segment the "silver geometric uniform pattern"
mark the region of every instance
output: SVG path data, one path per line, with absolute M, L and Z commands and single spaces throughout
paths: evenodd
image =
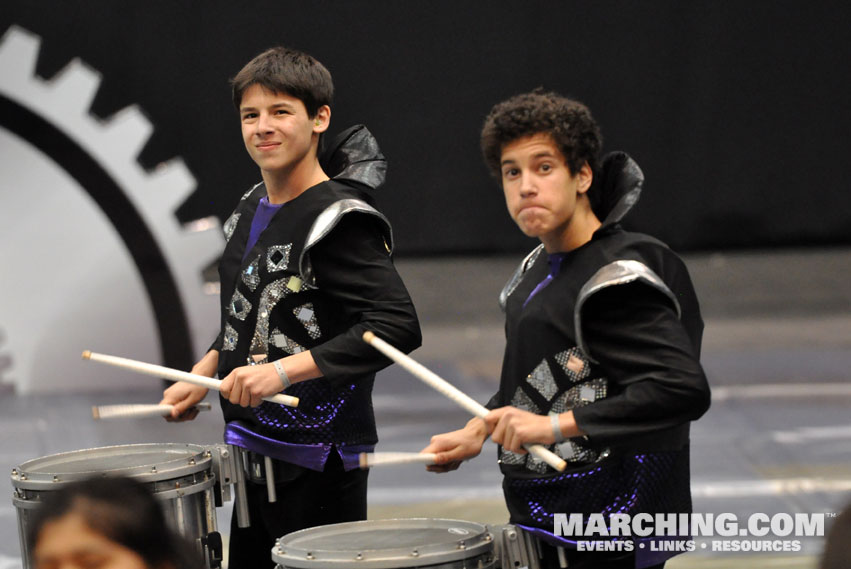
M 291 355 L 305 351 L 305 348 L 281 332 L 278 328 L 272 330 L 270 339 L 271 343 L 276 347 L 283 350 Z
M 570 381 L 576 384 L 554 399 L 559 390 L 547 361 L 543 359 L 526 378 L 527 383 L 551 402 L 549 413 L 557 414 L 586 405 L 592 402 L 607 397 L 607 378 L 586 379 L 591 373 L 589 361 L 578 347 L 556 353 L 554 358 Z M 583 437 L 578 437 L 550 447 L 555 453 L 570 462 L 592 462 L 605 457 L 605 451 L 600 455 L 582 444 Z M 519 454 L 501 449 L 500 460 L 503 464 L 522 465 L 533 472 L 544 473 L 549 470 L 549 465 L 529 454 Z M 518 387 L 511 402 L 512 406 L 535 413 L 540 414 L 540 410 L 522 389 Z
M 288 244 L 286 245 L 280 245 L 270 246 L 267 251 L 267 271 L 271 273 L 286 270 L 289 263 L 290 252 L 292 248 L 292 244 Z
M 534 402 L 519 385 L 511 401 L 511 406 L 537 414 L 540 414 L 540 409 Z M 516 453 L 504 449 L 500 447 L 501 452 L 499 458 L 502 463 L 512 465 L 520 465 L 525 464 L 529 455 Z
M 250 354 L 267 354 L 270 336 L 269 331 L 269 321 L 271 312 L 280 300 L 287 296 L 291 291 L 287 286 L 289 278 L 283 278 L 272 282 L 264 288 L 260 295 L 257 318 L 254 334 L 252 338 L 250 350 Z M 255 358 L 256 363 L 263 363 L 263 361 Z
M 607 380 L 604 378 L 596 378 L 579 385 L 575 385 L 566 391 L 555 400 L 551 408 L 551 412 L 556 413 L 562 413 L 588 404 L 606 397 L 607 393 Z
M 236 290 L 233 295 L 230 303 L 228 307 L 229 314 L 233 317 L 241 321 L 244 321 L 252 309 L 252 305 L 248 299 L 238 290 Z
M 574 383 L 586 378 L 590 373 L 590 368 L 589 361 L 577 346 L 569 350 L 560 352 L 556 354 L 555 358 L 569 379 Z
M 312 303 L 307 303 L 307 304 L 294 308 L 293 313 L 296 317 L 305 327 L 309 335 L 312 339 L 317 340 L 321 337 L 321 333 Z
M 554 401 L 550 412 L 559 414 L 569 410 L 578 408 L 606 397 L 607 393 L 607 378 L 597 378 L 581 384 L 573 386 L 561 395 Z M 575 438 L 556 445 L 555 453 L 569 462 L 596 462 L 600 457 L 597 452 L 585 446 L 581 442 L 584 438 Z
M 259 274 L 260 264 L 260 255 L 258 255 L 245 269 L 242 273 L 241 277 L 244 284 L 248 287 L 250 291 L 254 292 L 259 284 L 261 279 Z
M 241 214 L 239 213 L 233 213 L 226 221 L 223 226 L 223 231 L 227 242 L 229 242 L 234 232 L 240 218 Z
M 558 391 L 558 387 L 555 382 L 553 374 L 546 360 L 542 360 L 534 370 L 527 376 L 526 381 L 548 400 L 552 398 Z
M 232 351 L 236 348 L 238 341 L 238 333 L 230 324 L 226 323 L 225 326 L 225 331 L 224 333 L 222 351 Z

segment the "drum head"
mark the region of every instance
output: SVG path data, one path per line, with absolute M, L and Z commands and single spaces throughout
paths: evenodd
M 206 453 L 206 448 L 200 445 L 171 443 L 111 446 L 60 453 L 27 461 L 16 468 L 17 476 L 13 475 L 12 483 L 16 487 L 30 489 L 43 489 L 48 485 L 97 476 L 120 475 L 135 477 L 142 482 L 151 482 L 173 478 L 204 470 L 211 459 Z
M 274 561 L 287 567 L 299 568 L 338 567 L 359 567 L 374 569 L 417 567 L 442 564 L 493 553 L 493 539 L 484 525 L 465 520 L 425 519 L 398 519 L 351 522 L 317 527 L 295 532 L 280 538 L 272 556 Z

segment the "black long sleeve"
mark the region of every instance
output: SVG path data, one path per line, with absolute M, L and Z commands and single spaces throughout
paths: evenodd
M 325 377 L 334 384 L 342 384 L 353 377 L 376 371 L 388 365 L 392 362 L 361 339 L 367 329 L 403 352 L 410 352 L 418 347 L 422 340 L 418 319 L 409 295 L 393 264 L 380 231 L 369 216 L 354 213 L 346 215 L 332 231 L 309 252 L 318 287 L 335 302 L 343 317 L 351 325 L 343 332 L 310 349 L 312 356 Z
M 584 307 L 582 316 L 583 330 L 591 357 L 598 360 L 609 382 L 609 397 L 574 410 L 576 424 L 594 441 L 604 443 L 672 427 L 698 418 L 709 408 L 710 392 L 704 372 L 694 352 L 694 347 L 671 302 L 662 294 L 646 285 L 636 283 L 611 287 L 594 295 Z

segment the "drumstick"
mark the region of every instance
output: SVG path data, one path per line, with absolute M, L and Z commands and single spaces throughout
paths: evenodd
M 82 353 L 83 360 L 89 360 L 126 369 L 147 375 L 178 381 L 183 381 L 218 391 L 220 390 L 221 381 L 216 379 L 171 368 L 120 357 L 96 353 L 87 350 Z M 274 395 L 262 398 L 263 400 L 293 407 L 298 407 L 299 398 L 279 393 Z
M 435 463 L 436 457 L 435 453 L 394 452 L 393 452 L 381 452 L 377 453 L 359 453 L 359 465 L 361 469 L 367 469 L 375 466 L 420 463 L 431 465 Z
M 488 414 L 489 410 L 462 392 L 445 380 L 415 360 L 376 336 L 373 332 L 368 331 L 363 334 L 363 339 L 368 343 L 415 376 L 447 397 L 475 416 L 483 418 Z M 540 444 L 523 445 L 529 453 L 561 472 L 566 468 L 566 461 Z
M 144 417 L 169 416 L 174 406 L 167 404 L 117 404 L 115 405 L 93 406 L 92 411 L 93 418 L 96 420 L 119 418 L 139 418 Z M 200 411 L 207 411 L 211 409 L 211 404 L 207 402 L 201 402 L 191 408 L 196 408 Z

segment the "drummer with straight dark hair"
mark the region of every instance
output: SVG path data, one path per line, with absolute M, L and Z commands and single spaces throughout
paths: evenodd
M 248 497 L 251 528 L 239 528 L 235 520 L 231 523 L 229 568 L 271 566 L 270 553 L 276 539 L 297 529 L 366 518 L 367 471 L 358 469 L 358 453 L 371 451 L 378 442 L 371 399 L 375 372 L 391 363 L 360 339 L 365 330 L 374 330 L 409 352 L 421 344 L 419 322 L 408 293 L 391 260 L 393 238 L 389 220 L 376 209 L 371 193 L 383 183 L 387 164 L 371 134 L 362 125 L 342 132 L 319 156 L 320 142 L 330 125 L 333 84 L 329 71 L 312 56 L 278 46 L 256 56 L 232 79 L 233 101 L 239 113 L 245 148 L 260 169 L 262 181 L 243 194 L 224 228 L 228 241 L 218 267 L 221 281 L 221 332 L 209 351 L 192 369 L 192 373 L 222 377 L 221 400 L 226 425 L 225 442 L 250 450 Z M 207 389 L 179 382 L 165 390 L 162 402 L 176 405 L 171 418 L 194 418 L 194 412 L 183 413 L 206 396 Z M 297 409 L 260 401 L 263 397 L 283 392 L 301 399 Z M 266 457 L 272 457 L 277 501 L 269 504 L 266 491 Z
M 525 258 L 499 297 L 506 314 L 506 344 L 499 390 L 487 405 L 492 411 L 483 419 L 473 419 L 461 430 L 435 436 L 424 452 L 438 453 L 436 471 L 454 470 L 462 460 L 478 455 L 488 435 L 499 444 L 499 463 L 504 476 L 503 490 L 512 522 L 539 538 L 545 566 L 579 568 L 661 567 L 671 552 L 653 558 L 633 542 L 609 543 L 615 551 L 602 553 L 578 551 L 573 540 L 555 535 L 555 515 L 604 516 L 607 528 L 611 514 L 691 513 L 689 478 L 689 424 L 708 409 L 711 394 L 699 358 L 703 326 L 697 299 L 684 263 L 667 246 L 650 236 L 625 231 L 619 223 L 638 199 L 644 176 L 636 163 L 624 153 L 612 153 L 597 161 L 603 138 L 587 106 L 557 94 L 538 91 L 516 96 L 493 107 L 485 122 L 481 137 L 484 159 L 502 187 L 509 214 L 525 234 L 542 243 Z M 569 463 L 566 470 L 559 473 L 523 449 L 529 443 L 544 444 Z

